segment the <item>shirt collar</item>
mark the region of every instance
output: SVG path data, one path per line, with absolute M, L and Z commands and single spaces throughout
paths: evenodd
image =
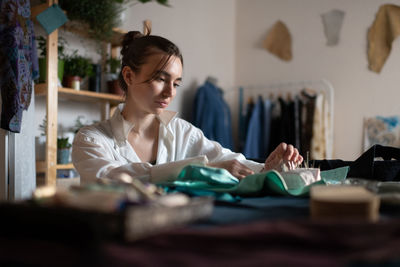
M 121 113 L 123 109 L 124 105 L 124 103 L 122 103 L 118 105 L 118 106 L 110 120 L 112 128 L 113 133 L 115 137 L 118 141 L 125 141 L 127 138 L 131 130 L 134 126 L 134 124 L 124 119 Z M 159 115 L 157 115 L 157 118 L 161 123 L 165 128 L 175 116 L 176 118 L 177 112 L 166 110 L 165 110 Z

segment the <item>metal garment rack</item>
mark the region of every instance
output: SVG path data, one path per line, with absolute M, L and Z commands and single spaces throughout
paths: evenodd
M 333 133 L 334 111 L 334 91 L 333 87 L 330 82 L 324 79 L 317 80 L 286 82 L 279 82 L 267 84 L 259 85 L 241 86 L 243 89 L 243 100 L 246 101 L 250 97 L 256 97 L 260 95 L 264 97 L 268 97 L 272 94 L 276 95 L 279 94 L 285 97 L 289 93 L 293 96 L 299 93 L 306 88 L 310 89 L 318 93 L 323 93 L 327 100 L 330 116 L 329 135 L 331 139 L 332 137 L 331 144 L 333 144 Z M 333 148 L 328 148 L 328 153 L 327 157 L 330 158 L 333 156 Z M 240 94 L 240 87 L 239 89 L 239 96 Z

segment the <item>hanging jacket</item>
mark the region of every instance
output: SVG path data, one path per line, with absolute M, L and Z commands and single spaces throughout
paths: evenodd
M 257 159 L 267 157 L 263 154 L 264 152 L 264 104 L 263 100 L 260 95 L 252 112 L 248 127 L 246 136 L 246 140 L 243 152 L 246 158 L 250 158 Z
M 198 88 L 195 97 L 193 111 L 193 124 L 202 130 L 205 136 L 209 139 L 219 142 L 224 147 L 233 150 L 231 116 L 229 107 L 223 98 L 223 91 L 210 82 L 206 81 L 202 86 Z

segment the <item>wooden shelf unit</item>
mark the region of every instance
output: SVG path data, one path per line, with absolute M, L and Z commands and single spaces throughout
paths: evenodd
M 72 163 L 68 164 L 57 164 L 57 138 L 58 116 L 58 103 L 59 99 L 63 99 L 72 101 L 101 103 L 101 120 L 109 118 L 111 106 L 115 106 L 120 103 L 125 99 L 121 96 L 105 93 L 99 93 L 88 91 L 79 91 L 69 88 L 58 87 L 58 53 L 57 49 L 58 45 L 58 31 L 57 29 L 47 36 L 46 43 L 46 71 L 47 75 L 46 79 L 46 83 L 35 85 L 35 96 L 42 97 L 46 97 L 46 114 L 47 118 L 46 133 L 46 138 L 45 161 L 40 161 L 36 162 L 37 173 L 44 173 L 44 185 L 57 185 L 60 183 L 57 178 L 57 170 L 70 169 L 74 168 Z M 68 31 L 70 31 L 89 39 L 85 27 L 74 22 L 68 21 L 64 27 Z M 38 14 L 54 4 L 58 4 L 58 0 L 46 0 L 46 3 L 31 7 L 31 16 L 35 21 Z M 120 44 L 121 39 L 125 31 L 118 29 L 114 29 L 114 35 L 109 43 L 111 46 L 111 51 L 114 56 Z M 79 181 L 79 178 L 73 178 L 73 182 Z M 63 179 L 62 184 L 65 181 L 72 179 Z
M 101 101 L 104 102 L 108 102 L 112 105 L 116 105 L 123 102 L 124 98 L 118 95 L 106 93 L 99 93 L 83 90 L 77 90 L 70 88 L 58 87 L 58 97 L 61 99 L 77 101 L 92 102 L 97 102 Z M 46 90 L 47 86 L 44 82 L 43 84 L 37 84 L 35 87 L 35 96 L 44 96 L 48 93 Z

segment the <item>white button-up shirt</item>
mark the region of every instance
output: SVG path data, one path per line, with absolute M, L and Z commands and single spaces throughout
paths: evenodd
M 82 183 L 90 182 L 102 177 L 113 178 L 125 172 L 144 181 L 155 182 L 174 178 L 186 164 L 204 164 L 208 162 L 217 162 L 235 159 L 247 166 L 255 172 L 259 172 L 263 168 L 264 164 L 248 160 L 241 154 L 222 147 L 219 143 L 210 140 L 205 137 L 202 131 L 183 119 L 177 118 L 175 112 L 165 110 L 157 117 L 160 122 L 157 157 L 155 166 L 147 162 L 142 162 L 128 141 L 127 137 L 134 125 L 124 119 L 121 113 L 124 104 L 120 104 L 111 118 L 96 124 L 81 128 L 74 139 L 72 151 L 72 159 L 74 166 L 80 175 Z

